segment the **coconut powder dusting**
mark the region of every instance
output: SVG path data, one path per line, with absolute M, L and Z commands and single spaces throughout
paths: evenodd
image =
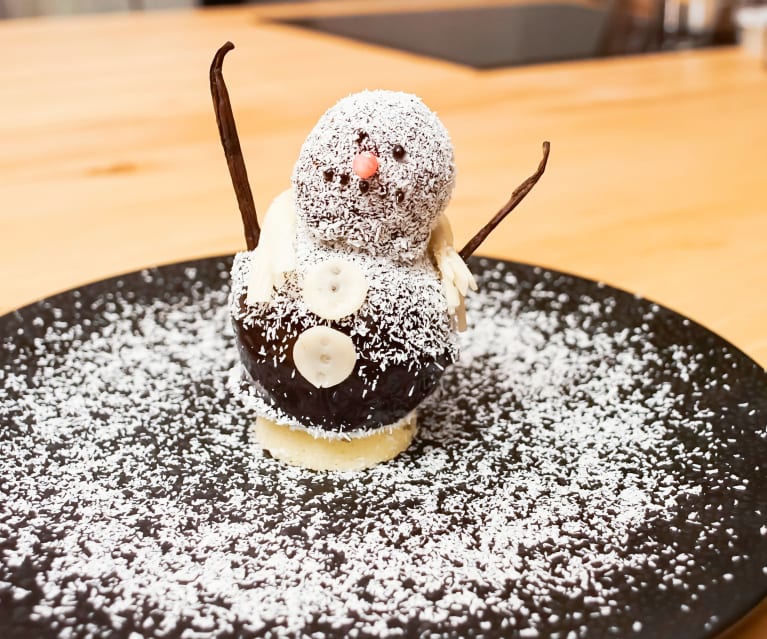
M 505 265 L 479 261 L 480 293 L 469 298 L 470 330 L 461 336 L 461 361 L 446 372 L 441 390 L 421 408 L 418 442 L 395 460 L 360 473 L 319 473 L 281 465 L 248 442 L 247 424 L 253 419 L 227 383 L 238 365 L 227 309 L 226 261 L 205 278 L 190 267 L 165 294 L 156 271 L 143 273 L 141 283 L 155 292 L 144 298 L 117 280 L 112 291 L 87 300 L 74 296 L 76 311 L 53 309 L 3 339 L 0 456 L 0 630 L 57 637 L 279 637 L 513 636 L 526 637 L 649 636 L 648 611 L 668 605 L 678 617 L 706 606 L 709 594 L 727 585 L 749 560 L 744 539 L 731 499 L 749 499 L 761 549 L 766 545 L 767 523 L 746 470 L 754 460 L 729 465 L 734 444 L 722 436 L 722 414 L 705 401 L 713 385 L 729 383 L 719 374 L 702 374 L 707 359 L 695 344 L 661 344 L 652 328 L 659 309 L 643 301 L 631 322 L 614 321 L 624 298 L 572 294 L 546 270 L 525 283 Z M 710 630 L 720 622 L 712 606 L 700 622 Z M 746 403 L 738 409 L 751 417 L 759 407 Z M 721 571 L 712 571 L 705 558 L 714 556 Z M 724 493 L 725 507 L 706 495 Z M 650 605 L 652 592 L 665 602 Z

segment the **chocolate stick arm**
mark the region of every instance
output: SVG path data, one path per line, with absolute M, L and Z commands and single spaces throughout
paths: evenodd
M 474 253 L 481 244 L 498 225 L 525 197 L 535 185 L 542 175 L 546 167 L 550 149 L 550 143 L 546 140 L 543 144 L 543 156 L 535 173 L 518 186 L 513 192 L 509 200 L 487 224 L 463 247 L 459 253 L 460 257 L 465 260 Z
M 225 55 L 235 47 L 231 42 L 226 42 L 216 53 L 210 66 L 210 85 L 216 119 L 230 174 L 241 214 L 246 242 L 248 250 L 252 250 L 258 245 L 260 230 L 256 211 L 239 140 L 228 92 L 223 77 L 222 68 Z

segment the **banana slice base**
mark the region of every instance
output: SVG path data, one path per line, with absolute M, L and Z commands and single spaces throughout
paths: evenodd
M 389 427 L 371 434 L 349 440 L 317 438 L 305 431 L 296 430 L 259 416 L 250 430 L 254 440 L 275 458 L 289 464 L 315 470 L 332 470 L 341 471 L 362 470 L 392 459 L 409 447 L 417 430 L 417 421 L 415 411 Z

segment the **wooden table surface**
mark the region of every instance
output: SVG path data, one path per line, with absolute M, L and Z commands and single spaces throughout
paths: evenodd
M 481 253 L 553 267 L 641 293 L 696 320 L 724 336 L 764 366 L 767 351 L 767 70 L 735 48 L 483 71 L 270 23 L 273 16 L 360 10 L 360 2 L 264 6 L 222 10 L 123 14 L 0 22 L 0 264 L 0 313 L 60 290 L 149 265 L 232 252 L 244 246 L 239 216 L 216 130 L 206 81 L 212 53 L 227 39 L 238 45 L 224 65 L 259 211 L 286 186 L 301 142 L 322 112 L 343 95 L 365 88 L 393 88 L 417 93 L 441 115 L 454 140 L 459 181 L 449 211 L 460 246 L 501 206 L 511 190 L 538 165 L 541 140 L 552 140 L 551 160 L 544 178 L 516 213 L 482 246 Z M 762 610 L 731 635 L 743 639 L 767 636 L 767 612 Z M 434 0 L 420 3 L 366 2 L 363 10 L 466 4 L 458 0 Z

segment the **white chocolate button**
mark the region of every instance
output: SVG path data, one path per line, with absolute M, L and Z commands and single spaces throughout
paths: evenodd
M 332 258 L 309 267 L 304 277 L 302 291 L 303 299 L 310 311 L 324 319 L 331 320 L 338 320 L 355 312 L 361 307 L 365 300 L 368 289 L 368 282 L 362 270 L 354 263 L 341 258 Z
M 317 388 L 325 388 L 337 385 L 346 379 L 354 369 L 357 357 L 356 350 L 351 338 L 338 330 L 325 326 L 315 326 L 303 332 L 296 341 L 293 350 L 293 361 L 299 373 L 308 381 Z

